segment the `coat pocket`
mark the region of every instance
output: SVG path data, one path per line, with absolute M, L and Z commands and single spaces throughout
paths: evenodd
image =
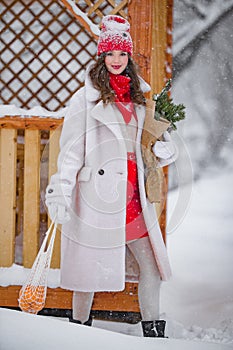
M 80 182 L 85 181 L 83 182 L 89 181 L 91 176 L 92 170 L 92 168 L 90 167 L 84 167 L 79 171 L 78 178 L 78 182 Z

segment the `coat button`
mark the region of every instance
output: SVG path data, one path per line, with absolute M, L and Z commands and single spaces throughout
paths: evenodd
M 101 169 L 98 171 L 99 175 L 103 175 L 104 174 L 104 170 L 102 169 Z

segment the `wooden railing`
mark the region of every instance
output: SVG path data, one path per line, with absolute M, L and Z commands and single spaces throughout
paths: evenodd
M 46 227 L 47 217 L 41 196 L 40 184 L 41 182 L 41 171 L 41 162 L 43 162 L 43 154 L 46 153 L 47 161 L 47 180 L 56 170 L 56 162 L 59 149 L 59 141 L 62 119 L 58 119 L 34 117 L 21 117 L 19 116 L 9 117 L 0 118 L 0 267 L 10 267 L 15 261 L 15 237 L 20 234 L 23 235 L 22 265 L 25 267 L 31 267 L 39 248 L 41 230 L 41 226 Z M 52 263 L 52 267 L 58 268 L 60 263 L 60 237 L 58 233 L 56 240 Z M 47 186 L 44 179 L 43 187 Z

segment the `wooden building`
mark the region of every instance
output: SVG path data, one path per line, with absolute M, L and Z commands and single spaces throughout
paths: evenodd
M 124 0 L 120 1 L 110 0 L 81 0 L 36 0 L 1 0 L 3 30 L 1 39 L 3 44 L 1 55 L 4 64 L 0 72 L 3 87 L 0 103 L 28 109 L 38 105 L 51 111 L 56 111 L 64 107 L 74 92 L 82 86 L 85 66 L 96 58 L 96 41 L 97 37 L 93 28 L 97 28 L 103 16 L 109 14 L 116 14 L 128 19 L 131 25 L 131 34 L 134 44 L 134 59 L 139 64 L 143 78 L 151 84 L 153 93 L 160 92 L 167 78 L 171 77 L 172 16 L 173 0 Z M 6 113 L 0 119 L 0 268 L 12 268 L 13 264 L 19 264 L 27 268 L 32 266 L 48 223 L 46 211 L 43 205 L 43 192 L 52 173 L 56 172 L 56 162 L 58 151 L 58 143 L 63 119 L 50 116 L 42 118 L 34 114 L 29 117 L 17 113 L 13 116 Z M 127 283 L 124 291 L 117 293 L 96 293 L 92 310 L 126 312 L 139 312 L 137 293 L 137 283 Z M 71 292 L 57 288 L 49 288 L 45 307 L 49 309 L 71 309 Z M 0 286 L 0 306 L 16 307 L 20 286 L 11 284 L 7 286 Z M 58 233 L 56 240 L 52 263 L 52 268 L 59 268 L 60 260 L 60 237 Z M 163 208 L 160 221 L 165 240 L 166 208 Z M 21 242 L 21 259 L 17 260 L 16 242 Z M 44 160 L 48 163 L 46 168 L 47 175 L 42 177 Z

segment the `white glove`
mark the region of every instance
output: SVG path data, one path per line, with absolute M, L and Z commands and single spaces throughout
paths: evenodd
M 46 190 L 46 197 L 45 195 L 46 200 L 45 202 L 48 209 L 49 215 L 52 221 L 54 221 L 58 224 L 62 224 L 66 223 L 70 220 L 70 216 L 68 211 L 68 207 L 69 209 L 71 205 L 71 196 L 70 187 L 66 185 L 55 184 L 53 185 L 49 185 Z
M 166 131 L 165 133 L 164 131 L 163 137 L 164 141 L 156 141 L 156 142 L 152 149 L 154 153 L 158 158 L 167 159 L 171 157 L 175 154 L 175 148 L 172 141 L 171 142 L 171 137 L 169 133 Z
M 67 223 L 70 219 L 70 216 L 67 209 L 64 205 L 56 203 L 52 203 L 47 205 L 48 209 L 49 215 L 52 221 L 56 222 L 58 224 L 63 224 Z
M 163 137 L 164 141 L 156 141 L 155 145 L 152 148 L 152 149 L 154 153 L 159 159 L 159 161 L 158 166 L 161 167 L 169 164 L 173 162 L 177 159 L 178 154 L 178 150 L 177 149 L 172 141 L 170 134 L 166 131 L 165 133 L 164 131 Z

